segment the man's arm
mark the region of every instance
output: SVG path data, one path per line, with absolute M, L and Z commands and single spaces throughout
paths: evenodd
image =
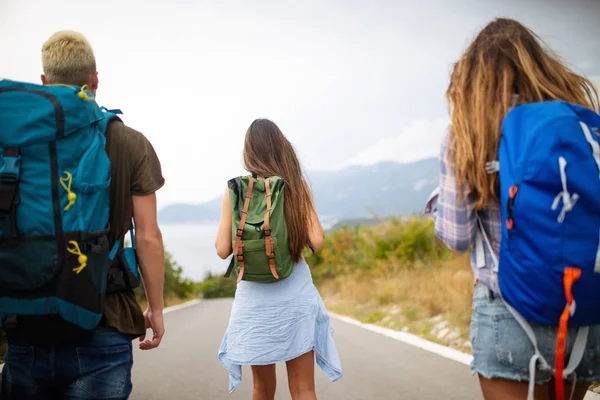
M 133 215 L 136 233 L 135 242 L 145 291 L 148 302 L 148 309 L 146 313 L 146 328 L 153 328 L 153 340 L 145 341 L 145 336 L 140 338 L 140 348 L 147 350 L 158 346 L 164 334 L 164 325 L 162 316 L 164 305 L 163 297 L 165 266 L 164 261 L 164 249 L 161 232 L 157 220 L 156 193 L 142 196 L 132 195 L 133 205 Z

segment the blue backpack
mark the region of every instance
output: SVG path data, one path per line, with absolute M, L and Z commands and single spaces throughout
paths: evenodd
M 0 327 L 6 328 L 19 315 L 39 315 L 58 314 L 65 320 L 86 330 L 94 329 L 101 320 L 110 260 L 108 239 L 109 217 L 110 162 L 105 150 L 105 134 L 109 121 L 119 118 L 114 113 L 102 111 L 85 87 L 58 85 L 45 86 L 0 79 Z M 114 258 L 118 252 L 114 249 L 110 255 Z
M 533 399 L 534 376 L 537 363 L 543 368 L 554 371 L 558 398 L 563 398 L 563 380 L 572 375 L 583 357 L 590 325 L 600 324 L 600 140 L 599 136 L 600 116 L 587 108 L 560 101 L 548 101 L 517 106 L 508 113 L 503 123 L 498 160 L 488 164 L 489 172 L 499 171 L 502 228 L 500 256 L 494 267 L 501 296 L 534 345 L 535 354 L 530 365 L 531 380 L 529 398 Z M 538 351 L 536 339 L 528 322 L 559 327 L 555 368 L 551 367 Z M 564 366 L 567 327 L 579 327 L 568 365 Z M 480 219 L 479 224 L 483 239 L 476 242 L 480 246 L 485 242 L 494 258 L 494 253 Z

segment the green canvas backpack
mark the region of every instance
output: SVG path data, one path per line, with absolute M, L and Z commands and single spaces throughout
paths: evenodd
M 268 283 L 279 281 L 288 277 L 291 273 L 295 264 L 291 256 L 288 244 L 288 235 L 287 226 L 284 214 L 284 182 L 282 178 L 275 176 L 264 179 L 257 179 L 250 176 L 241 176 L 228 181 L 229 196 L 232 213 L 232 239 L 233 255 L 225 277 L 229 277 L 234 268 L 238 277 L 237 281 L 244 280 Z

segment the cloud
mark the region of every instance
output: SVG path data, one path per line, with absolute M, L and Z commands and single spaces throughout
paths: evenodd
M 371 165 L 382 161 L 409 162 L 417 161 L 425 158 L 438 156 L 440 142 L 450 122 L 449 118 L 445 117 L 434 120 L 428 120 L 422 119 L 412 120 L 408 125 L 403 128 L 398 136 L 387 137 L 366 148 L 357 155 L 346 162 L 341 167 L 353 165 Z
M 550 7 L 542 0 L 512 3 L 433 0 L 426 2 L 366 2 L 337 0 L 293 2 L 276 0 L 205 2 L 181 1 L 105 0 L 100 8 L 93 3 L 71 0 L 41 2 L 34 0 L 0 1 L 0 38 L 0 53 L 12 62 L 2 64 L 2 77 L 39 83 L 41 68 L 39 54 L 43 41 L 60 28 L 84 32 L 95 51 L 100 75 L 99 104 L 123 110 L 125 122 L 148 137 L 161 159 L 166 186 L 158 192 L 159 207 L 171 203 L 208 201 L 223 194 L 228 179 L 244 172 L 241 161 L 244 135 L 253 118 L 264 117 L 274 120 L 294 145 L 307 171 L 336 169 L 340 164 L 367 164 L 383 160 L 409 161 L 436 155 L 446 122 L 435 122 L 436 117 L 446 115 L 445 90 L 448 84 L 449 68 L 483 24 L 499 14 L 517 18 L 539 33 L 568 61 L 593 76 L 598 76 L 598 40 L 600 27 L 594 5 L 572 7 L 579 0 L 556 2 Z M 80 15 L 94 15 L 83 20 Z

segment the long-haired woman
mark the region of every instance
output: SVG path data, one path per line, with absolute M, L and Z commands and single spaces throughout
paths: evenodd
M 290 394 L 294 400 L 316 400 L 314 377 L 315 357 L 317 363 L 332 381 L 341 378 L 342 372 L 340 360 L 333 340 L 328 313 L 313 282 L 310 270 L 303 256 L 303 251 L 309 247 L 316 251 L 323 245 L 324 232 L 316 212 L 312 195 L 293 147 L 274 122 L 266 119 L 258 119 L 253 122 L 246 132 L 244 150 L 244 163 L 254 187 L 246 190 L 258 193 L 269 185 L 268 178 L 277 177 L 283 181 L 283 213 L 286 227 L 288 248 L 279 253 L 292 258 L 293 268 L 290 275 L 277 281 L 268 283 L 242 279 L 238 282 L 228 328 L 223 338 L 219 352 L 219 359 L 230 375 L 230 392 L 241 382 L 241 365 L 251 365 L 254 386 L 253 400 L 274 400 L 276 385 L 276 362 L 286 362 Z M 228 257 L 235 248 L 234 238 L 238 227 L 232 224 L 232 209 L 228 187 L 223 198 L 222 214 L 216 241 L 217 254 L 222 258 Z M 239 203 L 244 201 L 242 192 Z
M 494 254 L 484 247 L 485 266 L 477 264 L 477 252 L 473 250 L 471 263 L 476 282 L 470 333 L 474 359 L 471 366 L 472 373 L 478 375 L 485 399 L 525 399 L 528 393 L 529 363 L 534 353 L 534 348 L 525 332 L 503 302 L 493 278 L 492 260 L 498 258 L 501 236 L 498 174 L 488 174 L 486 163 L 497 158 L 503 120 L 511 108 L 521 104 L 554 100 L 562 100 L 586 107 L 598 112 L 598 96 L 590 81 L 572 71 L 529 29 L 513 19 L 497 18 L 485 26 L 469 46 L 454 67 L 447 93 L 451 117 L 451 128 L 441 147 L 441 176 L 435 221 L 436 234 L 451 248 L 460 252 L 467 251 L 475 242 L 478 214 L 489 237 Z M 577 381 L 574 398 L 582 400 L 591 382 L 600 380 L 600 327 L 595 326 L 590 329 L 587 345 L 582 361 L 576 371 Z M 557 340 L 557 328 L 532 324 L 541 354 L 551 363 L 554 359 Z M 553 372 L 539 368 L 535 375 L 535 399 L 554 399 Z M 568 332 L 567 357 L 576 331 L 572 327 Z M 567 399 L 573 389 L 570 381 L 565 381 L 565 390 Z

